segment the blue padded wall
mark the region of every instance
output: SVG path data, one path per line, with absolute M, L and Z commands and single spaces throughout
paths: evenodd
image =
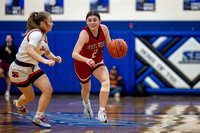
M 119 74 L 123 77 L 125 84 L 124 92 L 132 94 L 134 90 L 135 85 L 139 82 L 143 82 L 147 89 L 148 93 L 168 93 L 172 92 L 183 93 L 195 92 L 199 89 L 194 89 L 181 91 L 181 89 L 169 88 L 158 76 L 154 74 L 155 70 L 151 67 L 147 67 L 146 71 L 137 77 L 137 73 L 142 68 L 144 64 L 136 57 L 137 55 L 135 52 L 135 41 L 137 37 L 141 37 L 145 38 L 151 44 L 161 37 L 163 36 L 167 36 L 167 38 L 158 48 L 157 46 L 157 51 L 161 51 L 167 47 L 167 44 L 174 40 L 174 36 L 178 36 L 184 38 L 181 41 L 189 37 L 194 36 L 197 41 L 200 41 L 199 37 L 200 25 L 199 21 L 162 21 L 164 22 L 157 21 L 153 22 L 135 21 L 123 21 L 125 22 L 118 21 L 114 22 L 110 21 L 101 22 L 107 25 L 110 30 L 110 35 L 112 39 L 122 38 L 127 42 L 128 48 L 128 53 L 124 58 L 120 59 L 115 59 L 110 56 L 105 46 L 104 53 L 104 61 L 109 70 L 112 65 L 116 65 L 119 70 Z M 51 50 L 55 55 L 60 55 L 64 61 L 60 64 L 56 63 L 54 67 L 50 67 L 41 63 L 39 65 L 42 69 L 48 76 L 50 80 L 55 93 L 80 93 L 81 89 L 81 86 L 74 72 L 74 67 L 73 60 L 71 56 L 74 46 L 78 38 L 79 33 L 84 26 L 86 25 L 84 21 L 78 22 L 54 22 L 53 32 L 47 33 L 49 46 Z M 13 35 L 14 44 L 19 47 L 23 37 L 21 34 L 25 32 L 26 28 L 26 22 L 22 21 L 10 22 L 4 21 L 0 21 L 0 46 L 5 43 L 5 38 L 8 33 Z M 92 87 L 91 92 L 99 92 L 100 86 L 99 81 L 92 76 Z M 149 83 L 145 82 L 144 79 L 148 76 L 154 80 L 160 87 L 160 89 L 151 88 Z M 0 92 L 4 92 L 6 88 L 6 84 L 4 80 L 0 79 Z M 165 53 L 166 58 L 172 53 L 174 48 L 172 46 L 172 49 Z M 11 92 L 19 92 L 15 85 L 12 85 Z M 133 29 L 129 30 L 129 23 L 133 23 Z M 34 88 L 36 92 L 40 91 L 36 88 Z M 175 43 L 177 47 L 180 45 Z
M 39 65 L 42 69 L 48 76 L 50 80 L 54 90 L 54 92 L 60 93 L 64 92 L 68 93 L 73 93 L 80 92 L 81 90 L 81 86 L 74 72 L 74 63 L 73 65 L 74 60 L 72 58 L 72 52 L 78 38 L 79 34 L 79 32 L 75 31 L 53 31 L 48 33 L 47 32 L 48 39 L 48 43 L 51 51 L 56 55 L 57 55 L 61 56 L 63 61 L 61 64 L 57 63 L 56 63 L 54 67 L 50 67 L 41 63 L 39 63 Z M 110 32 L 111 38 L 114 39 L 120 38 L 124 39 L 127 43 L 129 49 L 127 55 L 123 58 L 119 59 L 115 59 L 109 55 L 107 48 L 105 46 L 104 53 L 104 61 L 109 70 L 113 66 L 111 65 L 116 65 L 119 71 L 119 74 L 123 77 L 125 84 L 124 92 L 131 93 L 133 93 L 133 89 L 134 83 L 133 77 L 131 73 L 133 73 L 132 69 L 134 68 L 133 63 L 134 58 L 133 57 L 134 50 L 132 48 L 130 32 L 117 31 L 118 32 Z M 17 32 L 3 31 L 5 32 L 0 32 L 1 40 L 5 39 L 6 34 L 12 34 L 14 41 L 13 43 L 18 47 L 19 47 L 21 42 L 23 38 L 24 37 L 20 35 L 24 32 Z M 98 80 L 96 79 L 92 76 L 92 87 L 91 92 L 99 92 L 101 86 Z M 0 80 L 1 88 L 4 88 L 0 90 L 1 91 L 5 91 L 5 84 L 3 80 Z M 15 92 L 19 92 L 15 85 L 12 85 L 12 89 L 11 91 Z M 34 88 L 36 93 L 40 91 L 36 88 Z M 0 47 L 4 42 L 6 41 L 1 41 Z

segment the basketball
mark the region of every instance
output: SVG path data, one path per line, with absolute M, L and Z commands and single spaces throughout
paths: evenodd
M 116 39 L 112 41 L 111 42 L 108 47 L 109 54 L 113 57 L 116 58 L 121 58 L 125 56 L 127 52 L 128 48 L 128 47 L 125 41 L 121 39 Z

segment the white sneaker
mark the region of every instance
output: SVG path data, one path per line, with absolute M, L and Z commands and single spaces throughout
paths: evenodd
M 43 115 L 39 117 L 34 117 L 32 121 L 33 124 L 40 127 L 45 128 L 52 128 L 50 127 L 52 126 L 44 121 L 48 121 L 48 119 L 46 119 Z
M 85 104 L 83 100 L 84 110 L 84 114 L 90 119 L 94 118 L 93 117 L 93 111 L 91 107 L 90 101 L 88 99 L 88 104 Z
M 6 97 L 10 97 L 10 92 L 8 91 L 6 91 L 5 94 Z
M 108 121 L 105 111 L 103 111 L 99 110 L 98 112 L 98 116 L 97 114 L 96 119 L 97 119 L 102 122 L 104 123 L 108 123 Z
M 19 114 L 23 115 L 27 115 L 29 113 L 28 109 L 24 106 L 20 107 L 16 107 L 16 101 L 18 100 L 12 100 L 11 102 L 12 106 L 16 109 Z

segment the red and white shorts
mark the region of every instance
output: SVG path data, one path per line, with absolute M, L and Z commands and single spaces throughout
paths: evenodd
M 9 76 L 13 84 L 14 84 L 19 87 L 26 87 L 30 85 L 30 84 L 35 82 L 38 78 L 44 74 L 44 73 L 37 64 L 34 68 L 33 70 L 31 67 L 26 67 L 18 65 L 14 62 L 10 65 L 9 74 Z
M 87 83 L 89 81 L 93 71 L 99 67 L 103 65 L 105 65 L 103 61 L 102 59 L 102 61 L 95 64 L 95 67 L 91 67 L 84 62 L 82 62 L 75 60 L 74 62 L 74 66 L 76 75 L 81 83 Z

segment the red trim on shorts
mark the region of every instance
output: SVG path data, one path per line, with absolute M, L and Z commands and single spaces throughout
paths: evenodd
M 97 68 L 101 66 L 105 66 L 104 62 L 102 63 L 101 63 L 96 66 L 95 67 L 92 71 L 92 72 L 97 69 Z
M 29 78 L 34 76 L 43 70 L 41 69 L 40 69 L 35 72 L 29 75 Z
M 14 84 L 19 85 L 28 83 L 31 77 L 35 76 L 37 74 L 43 70 L 41 69 L 38 70 L 32 74 L 30 74 L 28 79 L 22 82 L 11 82 Z
M 76 75 L 79 81 L 79 82 L 84 83 L 86 83 L 90 80 L 91 76 L 91 75 L 87 78 L 85 79 L 87 80 L 82 80 L 76 72 L 75 73 Z
M 24 84 L 28 82 L 29 82 L 29 77 L 28 79 L 22 82 L 12 82 L 12 83 L 17 85 Z

